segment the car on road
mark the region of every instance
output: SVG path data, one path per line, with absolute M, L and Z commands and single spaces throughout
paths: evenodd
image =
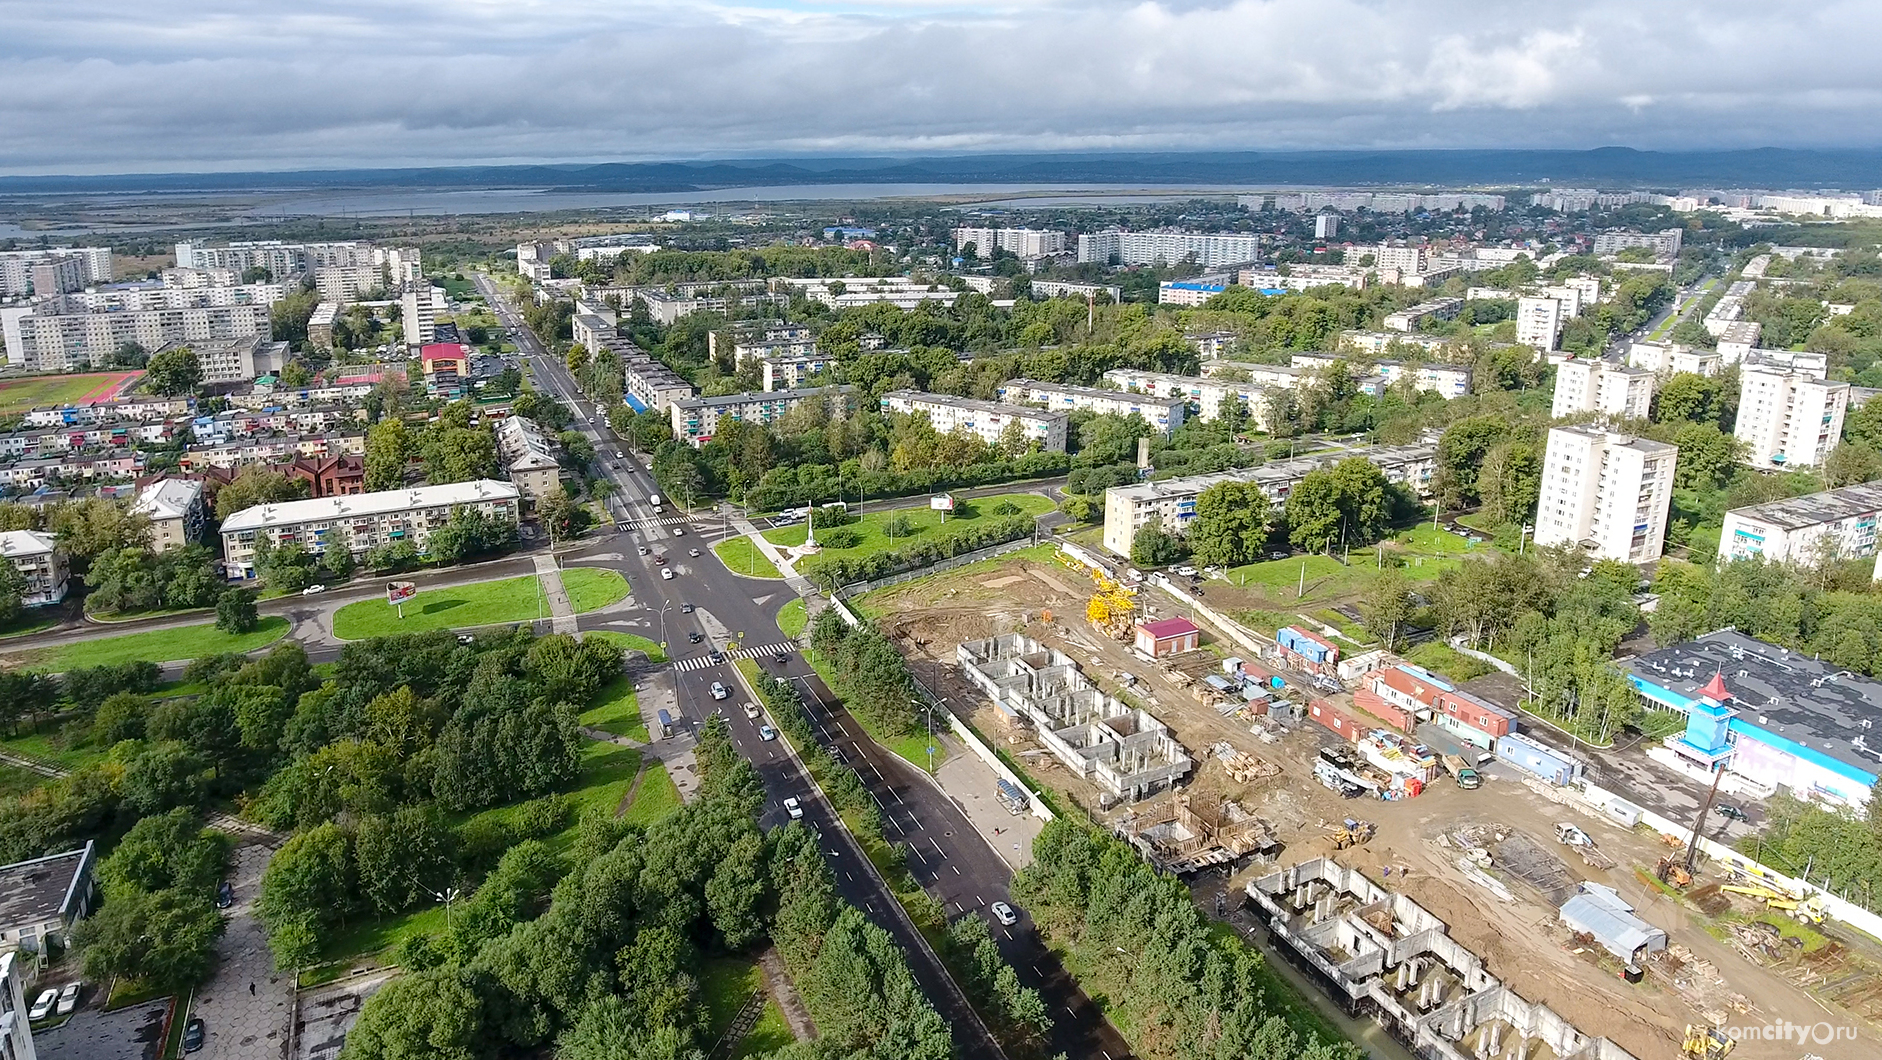
M 216 904 L 219 909 L 226 909 L 233 905 L 234 899 L 232 886 L 228 880 L 224 879 L 220 883 L 217 894 Z
M 694 605 L 690 603 L 684 603 L 681 608 L 682 613 L 689 614 L 694 613 Z
M 744 714 L 748 719 L 755 720 L 761 716 L 761 711 L 757 704 L 753 702 L 746 702 L 743 707 Z
M 57 1015 L 66 1015 L 71 1013 L 77 1006 L 83 985 L 82 982 L 75 981 L 65 986 L 59 993 L 56 1010 Z
M 192 1052 L 199 1051 L 205 1043 L 206 1035 L 206 1027 L 203 1019 L 198 1016 L 189 1020 L 183 1038 L 183 1048 L 185 1052 Z
M 796 797 L 789 797 L 784 800 L 783 805 L 791 819 L 803 819 L 804 813 L 800 800 Z
M 690 631 L 688 634 L 688 643 L 700 643 L 703 639 L 703 635 L 696 631 Z
M 658 554 L 653 557 L 653 563 L 657 566 L 664 566 L 667 562 L 667 557 L 663 552 L 662 554 Z
M 781 653 L 775 656 L 774 662 L 781 667 L 788 665 L 789 660 L 787 655 Z
M 645 556 L 649 554 L 650 550 L 647 546 L 643 545 L 637 547 L 638 555 Z
M 314 584 L 308 586 L 301 591 L 301 596 L 311 596 L 326 592 L 325 584 Z
M 701 555 L 701 550 L 697 548 L 691 548 L 689 551 L 689 556 L 696 558 Z
M 1743 810 L 1731 804 L 1721 804 L 1714 808 L 1716 813 L 1730 820 L 1743 823 L 1747 821 L 1747 817 Z
M 776 740 L 777 735 L 776 731 L 770 725 L 761 725 L 759 728 L 759 735 L 762 741 L 768 742 Z
M 716 649 L 708 653 L 708 659 L 711 664 L 715 665 L 722 664 L 725 660 L 724 654 Z
M 672 530 L 672 537 L 679 537 L 684 536 L 684 527 L 674 527 Z
M 663 567 L 661 570 L 661 575 L 663 580 L 672 580 L 675 576 L 673 570 L 670 568 Z
M 36 1021 L 44 1019 L 52 1014 L 53 1009 L 58 997 L 58 990 L 54 988 L 48 988 L 37 997 L 29 1009 L 29 1021 Z
M 710 687 L 710 691 L 711 697 L 715 700 L 723 700 L 729 697 L 729 689 L 721 682 L 714 681 Z
M 1018 920 L 1017 911 L 1007 903 L 1002 901 L 997 901 L 990 906 L 990 910 L 994 918 L 1003 926 L 1014 926 Z
M 1197 575 L 1199 571 L 1194 566 L 1181 566 L 1175 569 L 1176 574 L 1183 577 L 1193 577 Z

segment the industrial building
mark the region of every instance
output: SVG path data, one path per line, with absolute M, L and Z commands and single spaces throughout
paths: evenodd
M 1813 564 L 1822 558 L 1860 558 L 1877 554 L 1877 518 L 1882 515 L 1882 480 L 1734 509 L 1726 512 L 1721 533 L 1719 553 L 1734 560 L 1757 556 L 1771 561 Z
M 1018 633 L 958 644 L 956 656 L 963 673 L 1008 720 L 1033 728 L 1035 738 L 1075 775 L 1093 783 L 1111 798 L 1135 800 L 1167 788 L 1190 771 L 1193 763 L 1184 748 L 1152 714 L 1111 697 L 1086 678 L 1071 657 Z
M 1186 400 L 1179 397 L 1164 397 L 1126 390 L 1110 390 L 1017 378 L 1004 382 L 998 393 L 999 400 L 1012 404 L 1041 405 L 1052 411 L 1068 412 L 1077 409 L 1089 409 L 1099 414 L 1138 415 L 1152 426 L 1167 434 L 1182 425 L 1186 409 Z

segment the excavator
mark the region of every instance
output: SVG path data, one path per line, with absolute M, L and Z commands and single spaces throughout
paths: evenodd
M 1329 829 L 1328 834 L 1333 842 L 1334 850 L 1342 850 L 1352 847 L 1367 844 L 1376 834 L 1376 824 L 1347 817 L 1340 826 Z
M 1735 1049 L 1736 1041 L 1715 1027 L 1697 1025 L 1686 1025 L 1681 1054 L 1687 1060 L 1723 1060 Z
M 1760 900 L 1770 909 L 1788 912 L 1798 920 L 1811 924 L 1821 924 L 1828 913 L 1819 895 L 1813 895 L 1800 899 L 1794 895 L 1773 888 L 1752 883 L 1721 884 L 1720 890 L 1741 894 Z

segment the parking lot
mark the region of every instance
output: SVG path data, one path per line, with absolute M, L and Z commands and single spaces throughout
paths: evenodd
M 34 1034 L 35 1051 L 47 1060 L 155 1060 L 161 1052 L 166 1014 L 171 1002 L 168 998 L 107 1013 L 96 1007 L 83 1007 L 59 1028 Z M 101 999 L 90 998 L 95 1003 Z

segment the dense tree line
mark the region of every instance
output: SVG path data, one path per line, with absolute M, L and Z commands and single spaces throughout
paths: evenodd
M 851 628 L 834 606 L 820 613 L 812 630 L 812 646 L 827 662 L 826 671 L 834 676 L 834 691 L 880 741 L 914 730 L 919 716 L 915 706 L 916 688 L 901 654 L 888 639 L 867 622 Z
M 1882 676 L 1882 597 L 1869 589 L 1870 560 L 1840 562 L 1828 557 L 1813 568 L 1770 562 L 1753 556 L 1707 567 L 1667 560 L 1661 563 L 1652 589 L 1662 597 L 1649 622 L 1656 640 L 1665 645 L 1729 626 L 1755 638 L 1821 657 L 1834 665 L 1872 676 Z
M 201 817 L 192 809 L 181 808 L 139 819 L 96 868 L 103 895 L 102 906 L 75 926 L 73 935 L 86 977 L 101 983 L 119 976 L 154 987 L 185 988 L 206 979 L 225 923 L 213 902 L 231 844 L 226 834 L 204 828 Z
M 1766 800 L 1767 822 L 1761 833 L 1739 840 L 1740 851 L 1791 876 L 1808 876 L 1809 882 L 1824 887 L 1872 911 L 1882 908 L 1882 791 L 1873 790 L 1862 812 L 1835 810 L 1781 792 Z

